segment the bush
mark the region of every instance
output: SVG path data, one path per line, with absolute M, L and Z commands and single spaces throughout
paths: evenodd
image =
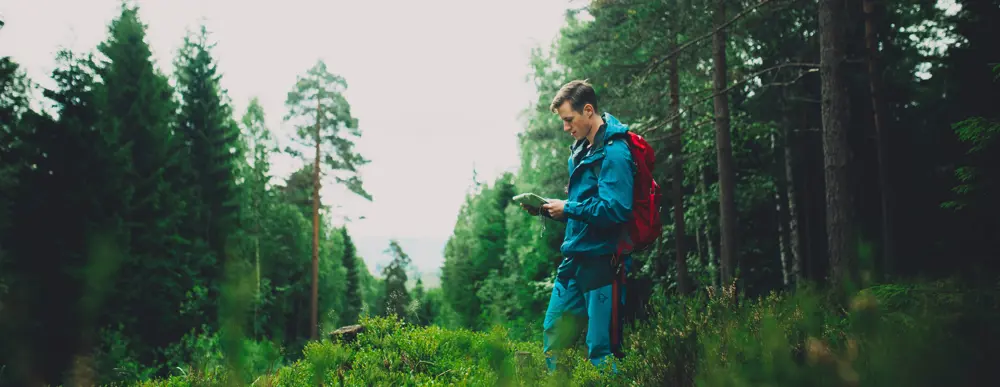
M 975 347 L 995 349 L 997 333 L 997 292 L 976 290 L 950 280 L 925 284 L 892 284 L 873 287 L 856 294 L 846 308 L 839 307 L 823 294 L 805 287 L 792 295 L 775 293 L 756 300 L 727 298 L 704 292 L 689 298 L 655 305 L 657 317 L 631 330 L 626 342 L 633 358 L 624 363 L 624 377 L 640 385 L 704 386 L 797 385 L 824 386 L 875 386 L 898 385 L 914 386 L 973 385 L 975 380 L 989 380 L 984 373 L 988 363 L 977 352 L 991 354 L 997 351 L 976 351 Z
M 474 332 L 467 330 L 447 330 L 436 326 L 424 327 L 410 326 L 394 318 L 374 317 L 363 317 L 360 323 L 367 328 L 353 342 L 343 343 L 325 340 L 308 344 L 303 352 L 303 358 L 270 374 L 264 374 L 256 378 L 256 385 L 280 386 L 315 385 L 320 381 L 325 385 L 386 385 L 401 386 L 490 385 L 505 386 L 528 385 L 563 385 L 558 378 L 565 379 L 566 375 L 548 376 L 546 371 L 539 344 L 511 341 L 505 329 L 497 327 L 489 332 Z M 143 386 L 166 386 L 224 384 L 230 380 L 223 371 L 197 376 L 176 376 L 163 381 L 148 382 Z M 600 380 L 596 373 L 576 375 L 580 381 Z M 573 367 L 580 369 L 585 361 L 581 361 Z

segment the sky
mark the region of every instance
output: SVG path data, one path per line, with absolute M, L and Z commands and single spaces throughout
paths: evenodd
M 420 271 L 435 272 L 443 262 L 443 250 L 476 168 L 480 181 L 489 181 L 505 171 L 515 171 L 519 158 L 515 134 L 523 129 L 518 114 L 537 100 L 534 86 L 528 81 L 530 49 L 537 45 L 548 47 L 564 23 L 565 10 L 575 4 L 568 0 L 516 0 L 500 1 L 446 0 L 289 0 L 279 1 L 191 0 L 138 0 L 140 16 L 148 27 L 147 38 L 160 71 L 172 73 L 172 62 L 186 32 L 204 22 L 217 45 L 213 52 L 238 118 L 252 96 L 260 98 L 270 126 L 285 146 L 292 129 L 283 124 L 285 98 L 299 76 L 322 58 L 330 70 L 348 80 L 347 98 L 363 134 L 356 149 L 372 162 L 361 170 L 361 177 L 374 199 L 370 204 L 327 181 L 321 194 L 325 202 L 341 206 L 334 209 L 336 216 L 366 217 L 347 226 L 370 270 L 389 259 L 381 255 L 390 238 L 399 238 Z M 24 67 L 33 80 L 48 86 L 56 52 L 61 46 L 88 52 L 106 37 L 108 23 L 118 15 L 120 0 L 0 0 L 0 10 L 7 24 L 0 32 L 0 56 L 10 56 Z M 301 161 L 277 154 L 273 168 L 276 175 L 283 178 L 301 166 Z

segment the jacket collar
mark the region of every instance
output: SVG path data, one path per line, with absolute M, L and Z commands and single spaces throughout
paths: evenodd
M 609 113 L 606 112 L 601 115 L 604 122 L 599 128 L 594 138 L 594 147 L 591 151 L 596 151 L 604 146 L 604 139 L 608 136 L 625 132 L 628 130 L 626 126 L 621 123 L 613 116 Z M 576 154 L 580 151 L 587 148 L 588 140 L 586 138 L 575 141 L 570 147 L 572 153 Z

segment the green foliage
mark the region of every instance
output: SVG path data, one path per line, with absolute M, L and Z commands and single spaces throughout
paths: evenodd
M 363 134 L 358 125 L 358 120 L 352 116 L 350 105 L 343 94 L 347 88 L 347 81 L 342 77 L 331 73 L 324 62 L 320 60 L 302 76 L 298 77 L 294 89 L 288 93 L 285 104 L 289 111 L 285 117 L 285 121 L 291 121 L 296 130 L 297 138 L 306 149 L 314 149 L 314 158 L 334 172 L 334 177 L 337 183 L 342 184 L 350 191 L 370 201 L 372 196 L 362 187 L 362 182 L 357 174 L 357 168 L 371 162 L 354 151 L 355 140 Z M 298 150 L 288 149 L 293 154 L 301 154 Z
M 343 240 L 343 245 L 342 264 L 346 271 L 346 276 L 343 312 L 341 318 L 341 324 L 346 325 L 355 323 L 361 311 L 362 303 L 360 284 L 359 269 L 357 262 L 356 249 L 345 226 L 340 229 Z
M 195 168 L 189 171 L 196 194 L 201 198 L 201 207 L 191 208 L 196 211 L 195 222 L 207 224 L 203 237 L 219 259 L 228 258 L 227 246 L 238 224 L 238 209 L 239 205 L 236 185 L 237 161 L 244 155 L 234 151 L 239 150 L 239 128 L 234 120 L 225 93 L 220 84 L 221 76 L 217 74 L 217 67 L 211 54 L 214 44 L 209 42 L 209 35 L 206 27 L 202 25 L 198 34 L 186 36 L 177 59 L 177 86 L 180 96 L 179 128 L 190 152 L 190 161 Z
M 704 292 L 689 299 L 657 301 L 656 317 L 626 333 L 627 357 L 613 362 L 620 372 L 594 368 L 581 354 L 582 347 L 572 348 L 560 373 L 548 374 L 538 344 L 510 339 L 510 331 L 497 327 L 485 332 L 413 326 L 392 317 L 361 318 L 366 330 L 350 343 L 325 340 L 308 344 L 301 359 L 273 372 L 255 374 L 260 382 L 282 385 L 310 384 L 320 378 L 325 385 L 634 385 L 721 386 L 786 385 L 875 386 L 898 383 L 916 386 L 951 384 L 966 385 L 982 374 L 986 360 L 975 360 L 968 346 L 985 345 L 994 348 L 996 341 L 982 342 L 983 335 L 996 334 L 996 326 L 968 325 L 999 317 L 995 309 L 983 308 L 1000 302 L 1000 289 L 975 289 L 952 281 L 883 285 L 858 292 L 845 314 L 833 312 L 826 295 L 805 287 L 794 295 L 774 294 L 756 299 Z M 151 386 L 217 383 L 223 379 L 188 375 L 145 384 Z
M 28 89 L 27 78 L 19 65 L 8 58 L 0 58 L 0 233 L 6 233 L 12 225 L 12 207 L 16 199 L 12 194 L 18 183 L 19 174 L 26 165 L 20 153 L 23 147 L 21 138 L 23 128 L 20 124 L 21 118 L 28 107 Z M 5 249 L 0 246 L 0 300 L 6 295 L 9 283 Z
M 382 272 L 383 278 L 383 283 L 385 287 L 379 302 L 379 309 L 382 315 L 406 318 L 412 315 L 411 299 L 412 300 L 410 293 L 406 288 L 407 276 L 406 272 L 411 263 L 409 256 L 404 252 L 399 244 L 397 240 L 391 240 L 389 246 L 385 251 L 393 257 L 389 265 L 384 268 Z
M 0 334 L 7 338 L 0 347 L 0 383 L 103 383 L 134 382 L 181 372 L 205 374 L 245 369 L 252 374 L 269 366 L 279 345 L 298 358 L 308 335 L 308 282 L 302 281 L 309 266 L 311 224 L 292 198 L 312 192 L 310 187 L 272 181 L 269 160 L 277 147 L 259 103 L 253 98 L 239 125 L 235 122 L 213 58 L 206 27 L 186 38 L 175 62 L 176 91 L 154 65 L 137 7 L 124 3 L 94 55 L 60 50 L 52 76 L 55 86 L 42 92 L 57 114 L 55 119 L 33 112 L 28 104 L 31 84 L 13 61 L 3 57 L 0 76 L 4 91 L 0 95 L 0 189 Z M 320 274 L 320 311 L 324 330 L 339 325 L 346 300 L 345 232 L 323 226 Z M 375 304 L 378 282 L 361 265 L 353 305 Z M 249 381 L 247 373 L 231 375 L 233 382 Z
M 980 344 L 991 348 L 997 343 L 980 341 L 993 327 L 979 326 L 975 331 L 961 331 L 972 321 L 988 321 L 998 317 L 995 311 L 983 311 L 981 307 L 998 301 L 996 289 L 977 289 L 952 281 L 931 283 L 889 284 L 869 288 L 855 295 L 846 313 L 838 313 L 830 297 L 805 287 L 794 294 L 774 294 L 757 299 L 735 298 L 730 294 L 702 293 L 692 298 L 658 303 L 657 314 L 663 319 L 651 319 L 626 335 L 629 351 L 637 356 L 628 358 L 622 367 L 625 377 L 642 385 L 707 385 L 716 386 L 783 385 L 877 386 L 896 383 L 916 386 L 971 383 L 979 372 L 985 372 L 969 348 Z
M 348 343 L 325 341 L 311 343 L 304 349 L 303 358 L 272 373 L 262 375 L 256 380 L 267 385 L 308 385 L 318 381 L 326 385 L 478 385 L 482 384 L 508 386 L 519 385 L 556 385 L 560 381 L 565 381 L 563 376 L 547 376 L 544 372 L 543 358 L 535 345 L 508 340 L 504 329 L 494 329 L 487 333 L 478 333 L 466 330 L 446 330 L 436 326 L 424 327 L 411 326 L 395 318 L 375 317 L 361 319 L 360 323 L 367 328 L 355 341 Z M 223 382 L 224 376 L 203 376 L 176 376 L 166 380 L 146 382 L 143 386 L 203 385 Z
M 955 176 L 958 183 L 953 189 L 958 198 L 953 201 L 948 201 L 942 204 L 946 208 L 962 209 L 970 204 L 982 206 L 987 204 L 997 191 L 996 182 L 996 177 L 999 172 L 995 168 L 997 157 L 995 156 L 998 138 L 1000 138 L 1000 120 L 978 117 L 971 117 L 956 123 L 952 126 L 959 140 L 968 145 L 968 165 L 955 168 Z M 1000 78 L 1000 64 L 993 68 L 994 73 Z

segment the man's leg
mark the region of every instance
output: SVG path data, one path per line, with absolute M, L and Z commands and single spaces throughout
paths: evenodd
M 587 311 L 589 316 L 587 334 L 588 358 L 594 366 L 602 366 L 610 354 L 619 355 L 623 330 L 622 326 L 623 318 L 622 310 L 624 295 L 622 276 L 616 276 L 615 281 L 611 284 L 583 293 L 587 304 Z
M 574 342 L 580 331 L 582 320 L 586 318 L 587 309 L 583 297 L 576 284 L 572 279 L 565 283 L 556 279 L 543 323 L 543 348 L 546 358 L 546 364 L 551 372 L 556 370 L 556 357 L 553 352 L 566 348 Z
M 626 293 L 628 289 L 627 283 L 627 279 L 631 272 L 632 259 L 630 255 L 626 255 L 623 261 L 623 271 L 615 276 L 614 285 L 617 286 L 618 292 L 620 294 L 617 312 L 612 315 L 618 323 L 617 328 L 617 340 L 613 341 L 612 348 L 612 352 L 619 358 L 625 357 L 621 347 L 623 342 L 624 326 L 630 313 L 634 313 L 634 308 L 637 306 L 627 302 Z

